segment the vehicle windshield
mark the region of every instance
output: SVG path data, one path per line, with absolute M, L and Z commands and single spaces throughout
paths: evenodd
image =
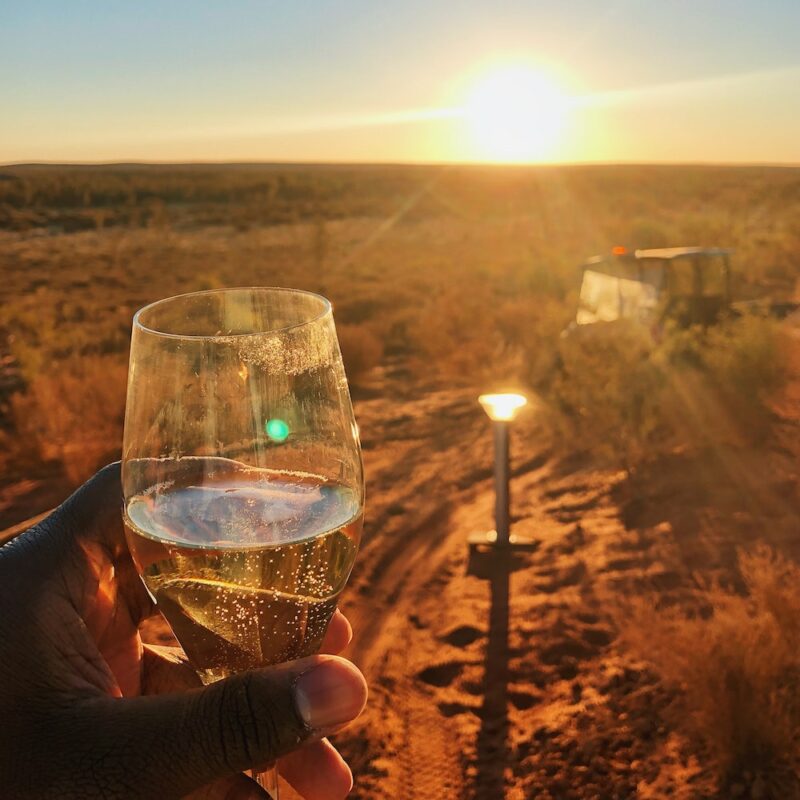
M 668 290 L 673 297 L 706 296 L 723 296 L 725 292 L 725 266 L 724 257 L 717 255 L 711 256 L 697 255 L 675 258 L 669 262 L 668 271 L 669 275 Z

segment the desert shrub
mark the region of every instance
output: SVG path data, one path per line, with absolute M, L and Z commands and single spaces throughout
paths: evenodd
M 746 315 L 709 329 L 702 358 L 704 366 L 711 378 L 724 394 L 731 404 L 748 418 L 763 413 L 768 396 L 783 383 L 786 375 L 785 353 L 780 336 L 779 322 L 769 318 L 755 315 Z
M 29 380 L 44 369 L 49 357 L 63 344 L 63 330 L 59 330 L 58 320 L 55 311 L 57 300 L 55 293 L 44 287 L 40 286 L 33 292 L 13 302 L 4 303 L 0 309 L 0 325 L 9 332 L 7 339 L 9 349 L 14 356 L 24 377 Z
M 675 689 L 678 695 L 669 712 L 673 726 L 701 745 L 710 758 L 726 798 L 737 784 L 737 796 L 779 800 L 800 797 L 800 592 L 800 566 L 764 547 L 739 555 L 739 564 L 746 591 L 745 595 L 717 585 L 705 586 L 702 595 L 704 613 L 689 615 L 677 609 L 658 609 L 653 602 L 640 601 L 622 612 L 619 619 L 624 641 L 637 658 L 647 663 L 665 685 Z
M 524 381 L 535 387 L 541 386 L 551 374 L 557 359 L 561 337 L 574 315 L 574 304 L 543 296 L 529 296 L 516 300 L 511 300 L 504 304 L 499 311 L 497 326 L 507 347 L 521 349 L 524 361 Z
M 705 382 L 705 403 L 717 406 L 721 413 L 731 417 L 740 430 L 758 436 L 766 434 L 770 422 L 769 399 L 785 380 L 787 373 L 787 360 L 779 323 L 774 319 L 753 314 L 724 320 L 718 325 L 703 328 L 698 326 L 682 330 L 677 328 L 668 330 L 659 348 L 664 369 L 677 370 L 693 368 L 699 371 Z
M 50 371 L 44 371 L 31 380 L 25 392 L 13 395 L 10 400 L 11 415 L 14 422 L 16 445 L 31 454 L 37 454 L 41 462 L 60 461 L 68 479 L 76 485 L 91 475 L 99 466 L 118 455 L 122 438 L 127 370 L 124 361 L 111 355 L 70 359 L 54 364 Z
M 653 343 L 646 329 L 625 320 L 616 323 L 588 326 L 576 330 L 559 340 L 559 362 L 546 392 L 556 428 L 570 448 L 589 451 L 600 458 L 630 470 L 649 452 L 661 432 L 663 425 L 660 404 L 665 385 L 665 376 L 654 358 Z
M 634 221 L 630 227 L 630 232 L 628 240 L 633 247 L 642 249 L 666 247 L 670 246 L 672 240 L 669 230 L 664 226 L 655 221 L 646 218 L 642 219 L 641 218 Z
M 38 452 L 33 453 L 20 438 L 14 435 L 13 431 L 0 430 L 0 480 L 4 481 L 23 478 L 34 473 L 40 464 Z
M 35 291 L 0 306 L 0 327 L 8 332 L 6 343 L 26 382 L 31 382 L 57 362 L 70 361 L 82 356 L 113 352 L 120 353 L 127 348 L 130 325 L 130 311 L 124 306 L 117 311 L 105 309 L 100 313 L 96 313 L 97 299 L 86 294 L 72 297 L 53 288 L 40 286 Z
M 613 465 L 632 470 L 645 458 L 653 458 L 672 447 L 699 444 L 732 434 L 746 438 L 759 438 L 768 433 L 772 418 L 769 406 L 770 396 L 786 378 L 787 365 L 778 322 L 755 314 L 725 320 L 716 326 L 684 328 L 668 327 L 657 343 L 645 328 L 624 321 L 576 329 L 558 342 L 559 359 L 545 393 L 549 399 L 555 427 L 569 447 L 585 450 Z
M 337 326 L 337 333 L 347 376 L 350 383 L 356 385 L 362 382 L 367 373 L 380 362 L 383 354 L 383 344 L 379 337 L 368 326 L 346 324 Z
M 415 370 L 422 378 L 438 378 L 449 383 L 470 384 L 483 388 L 490 385 L 518 384 L 538 384 L 544 374 L 551 370 L 557 341 L 572 313 L 568 305 L 553 297 L 527 292 L 512 296 L 502 296 L 490 285 L 483 286 L 473 279 L 461 281 L 431 296 L 417 312 L 409 315 L 407 326 L 407 336 Z
M 408 335 L 414 354 L 415 371 L 423 378 L 443 378 L 451 382 L 480 382 L 491 378 L 496 370 L 500 369 L 503 358 L 504 345 L 495 320 L 495 307 L 485 287 L 468 286 L 463 283 L 456 286 L 449 286 L 431 296 L 409 327 Z

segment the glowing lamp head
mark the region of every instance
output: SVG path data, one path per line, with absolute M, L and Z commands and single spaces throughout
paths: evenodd
M 514 393 L 498 393 L 496 394 L 483 394 L 478 399 L 481 405 L 489 417 L 494 421 L 512 421 L 516 417 L 518 413 L 528 402 L 526 397 L 520 394 Z

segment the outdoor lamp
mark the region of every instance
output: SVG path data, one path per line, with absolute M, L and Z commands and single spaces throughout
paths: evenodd
M 515 393 L 500 393 L 496 394 L 483 394 L 479 396 L 478 400 L 492 421 L 499 422 L 509 422 L 514 420 L 518 413 L 527 403 L 527 398 L 523 395 Z
M 495 513 L 496 530 L 471 536 L 469 540 L 470 548 L 485 546 L 501 548 L 533 549 L 534 542 L 510 535 L 509 494 L 509 425 L 528 402 L 524 395 L 517 393 L 491 393 L 479 395 L 478 401 L 492 421 L 494 439 Z

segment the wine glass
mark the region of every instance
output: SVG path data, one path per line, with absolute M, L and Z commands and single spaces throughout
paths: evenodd
M 198 292 L 159 300 L 134 315 L 123 448 L 124 520 L 128 544 L 139 574 L 204 684 L 243 671 L 310 655 L 317 652 L 355 559 L 362 527 L 364 483 L 358 434 L 329 302 L 318 294 L 279 288 L 239 288 Z M 275 766 L 253 777 L 275 798 L 279 795 Z

